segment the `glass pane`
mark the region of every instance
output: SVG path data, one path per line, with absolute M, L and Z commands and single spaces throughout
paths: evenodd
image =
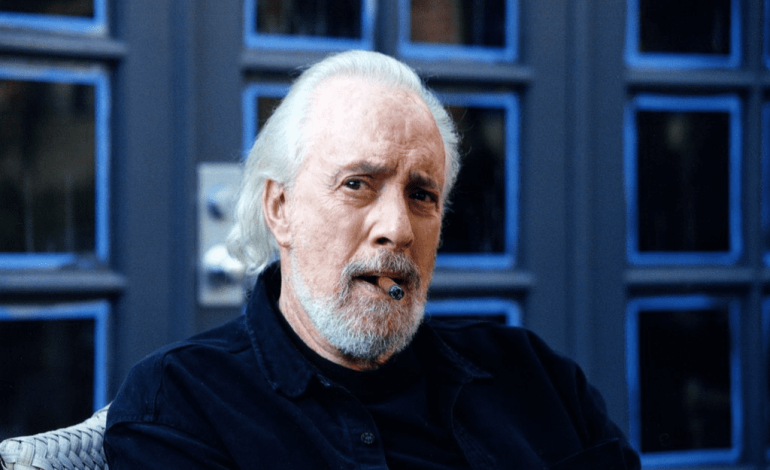
M 731 46 L 730 40 L 731 10 L 730 0 L 639 0 L 639 10 L 640 52 L 649 52 L 693 54 L 729 54 Z
M 359 38 L 361 34 L 361 0 L 320 0 L 312 2 L 295 2 L 291 0 L 257 0 L 256 30 L 260 34 L 274 34 L 308 36 L 318 36 L 344 38 Z
M 95 91 L 93 85 L 6 80 L 0 80 L 0 191 L 0 252 L 23 253 L 62 252 L 94 252 L 95 243 Z
M 78 17 L 86 17 L 90 18 L 94 16 L 94 0 L 0 0 L 0 11 L 19 13 L 32 13 L 54 15 L 60 15 Z
M 497 47 L 505 47 L 506 0 L 411 0 L 411 40 L 415 42 L 437 43 Z
M 283 98 L 281 97 L 268 97 L 260 96 L 257 100 L 257 114 L 256 114 L 258 121 L 257 130 L 261 129 L 273 112 L 280 104 Z
M 639 316 L 639 345 L 640 395 L 642 452 L 653 452 L 728 448 L 732 446 L 730 336 L 727 309 L 709 309 L 640 311 Z
M 83 420 L 93 412 L 94 380 L 94 319 L 73 319 L 69 320 L 24 320 L 0 321 L 0 440 L 15 436 L 32 434 L 71 425 Z
M 730 250 L 729 203 L 729 114 L 720 112 L 693 112 L 637 111 L 637 144 L 639 248 L 641 252 L 725 252 Z
M 505 129 L 505 111 L 500 109 L 448 106 L 447 110 L 454 119 L 462 138 L 461 142 L 462 168 L 451 197 L 451 204 L 445 215 L 442 233 L 442 243 L 439 253 L 505 253 L 506 219 L 506 182 L 505 162 L 506 152 Z

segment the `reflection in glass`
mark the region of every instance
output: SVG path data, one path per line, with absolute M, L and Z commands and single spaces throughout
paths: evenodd
M 442 231 L 442 242 L 439 253 L 503 253 L 505 249 L 506 222 L 505 171 L 505 111 L 501 109 L 447 106 L 447 109 L 457 125 L 461 138 L 462 168 L 451 196 L 451 203 L 445 215 Z
M 13 436 L 33 434 L 70 425 L 81 421 L 93 413 L 94 375 L 94 319 L 69 319 L 65 320 L 20 320 L 0 322 L 0 440 Z
M 677 451 L 701 449 L 722 449 L 732 447 L 730 335 L 727 309 L 709 309 L 640 311 L 639 316 L 639 358 L 641 406 L 641 452 Z
M 93 252 L 95 248 L 95 96 L 94 86 L 77 84 L 6 80 L 0 80 L 0 193 L 0 252 L 21 253 L 66 252 Z
M 731 46 L 730 41 L 731 9 L 730 0 L 639 0 L 639 43 L 641 52 L 695 54 L 716 54 L 725 55 L 729 53 Z
M 638 228 L 639 252 L 725 252 L 730 250 L 729 161 L 729 114 L 722 112 L 693 112 L 637 111 Z
M 506 47 L 505 19 L 506 15 L 506 0 L 411 0 L 411 40 L 415 42 L 436 43 L 495 47 Z
M 94 14 L 94 0 L 0 0 L 0 12 L 29 13 L 93 18 Z
M 258 121 L 257 130 L 261 129 L 273 112 L 280 104 L 283 98 L 281 97 L 272 97 L 260 96 L 257 100 L 257 111 L 256 115 Z
M 257 0 L 256 31 L 260 34 L 273 34 L 307 36 L 317 36 L 343 38 L 359 38 L 361 34 L 361 20 L 362 14 L 361 0 L 322 0 L 311 2 L 298 2 L 291 0 Z

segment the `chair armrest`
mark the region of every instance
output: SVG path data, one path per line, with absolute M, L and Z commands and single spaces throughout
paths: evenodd
M 73 470 L 90 469 L 107 470 L 108 468 L 103 449 L 103 439 L 109 405 L 82 422 L 73 426 L 29 436 L 10 438 L 0 442 L 0 463 L 5 470 Z

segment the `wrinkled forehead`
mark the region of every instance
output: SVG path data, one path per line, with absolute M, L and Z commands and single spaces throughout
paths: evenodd
M 310 107 L 310 126 L 316 131 L 326 128 L 333 129 L 346 129 L 350 132 L 355 130 L 372 131 L 368 126 L 377 125 L 382 131 L 391 130 L 402 130 L 406 125 L 423 124 L 428 128 L 436 127 L 432 114 L 420 96 L 410 90 L 396 89 L 372 82 L 360 77 L 339 76 L 327 79 L 318 85 Z
M 399 105 L 412 108 L 413 112 L 426 114 L 431 116 L 427 106 L 415 91 L 386 85 L 364 77 L 345 75 L 340 75 L 327 78 L 319 83 L 316 87 L 314 95 L 313 105 L 324 110 L 338 103 L 345 102 L 352 106 L 358 104 L 379 102 L 385 105 Z
M 330 133 L 338 135 L 341 130 L 346 135 L 374 135 L 399 133 L 406 136 L 430 139 L 437 137 L 440 141 L 440 134 L 430 111 L 419 95 L 409 90 L 391 88 L 377 83 L 373 83 L 361 77 L 340 76 L 329 78 L 318 85 L 310 107 L 308 127 L 312 137 L 318 138 L 331 137 Z

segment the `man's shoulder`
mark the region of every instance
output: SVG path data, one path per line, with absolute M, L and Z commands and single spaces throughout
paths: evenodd
M 451 319 L 431 319 L 425 324 L 437 333 L 439 337 L 451 346 L 456 346 L 462 349 L 480 350 L 498 354 L 504 351 L 532 351 L 551 350 L 544 341 L 531 331 L 523 327 L 508 325 L 493 321 L 468 319 L 455 320 Z
M 193 360 L 197 362 L 207 356 L 235 355 L 250 349 L 250 342 L 244 324 L 244 316 L 239 316 L 219 326 L 197 334 L 187 339 L 172 343 L 153 352 L 137 364 L 138 367 L 150 365 L 168 364 L 177 360 Z
M 253 366 L 251 344 L 241 316 L 222 325 L 194 336 L 188 339 L 170 344 L 151 353 L 133 366 L 118 393 L 111 407 L 108 421 L 152 421 L 157 419 L 160 413 L 159 408 L 178 397 L 190 393 L 195 394 L 197 388 L 210 388 L 228 380 L 228 375 L 239 369 L 246 370 Z
M 432 319 L 425 324 L 450 348 L 482 369 L 492 372 L 492 369 L 510 370 L 510 364 L 516 364 L 516 369 L 529 368 L 544 369 L 548 375 L 559 374 L 574 375 L 576 366 L 574 362 L 551 348 L 545 341 L 532 331 L 524 327 L 506 325 L 497 322 L 480 320 L 442 320 Z

